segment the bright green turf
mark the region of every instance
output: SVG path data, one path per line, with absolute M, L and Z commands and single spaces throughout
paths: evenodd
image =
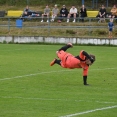
M 117 47 L 88 46 L 75 46 L 67 51 L 69 51 L 75 55 L 79 54 L 79 51 L 83 49 L 90 53 L 96 54 L 96 62 L 90 67 L 89 71 L 88 82 L 91 86 L 84 86 L 82 82 L 82 69 L 73 69 L 75 70 L 64 69 L 57 65 L 50 67 L 49 64 L 52 59 L 56 57 L 55 51 L 61 47 L 61 45 L 38 45 L 6 44 L 0 44 L 0 117 L 56 117 L 78 113 L 98 109 L 105 108 L 111 106 L 117 106 Z M 90 113 L 85 113 L 75 117 L 117 117 L 117 107 L 114 108 L 92 112 Z

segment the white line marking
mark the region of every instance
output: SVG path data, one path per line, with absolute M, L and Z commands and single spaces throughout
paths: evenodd
M 105 69 L 102 68 L 100 69 L 93 69 L 90 71 L 97 70 L 108 70 L 113 69 L 117 69 L 117 68 L 103 68 Z
M 117 108 L 117 105 L 113 106 L 112 106 L 101 108 L 96 109 L 83 112 L 81 112 L 73 114 L 62 116 L 58 116 L 61 117 L 71 117 L 80 115 L 90 113 L 97 111 L 105 110 L 115 108 Z
M 91 102 L 100 103 L 105 103 L 103 104 L 108 103 L 112 104 L 115 103 L 113 104 L 117 103 L 117 102 L 105 102 L 97 101 L 93 101 L 87 100 L 89 101 L 83 100 L 76 100 L 66 99 L 62 99 L 58 98 L 60 99 L 55 98 L 57 99 L 51 98 L 39 98 L 27 97 L 28 98 L 23 97 L 19 97 L 5 96 L 0 96 L 0 98 L 6 98 L 15 99 L 19 99 L 32 100 L 39 100 L 52 101 L 57 101 L 55 100 L 60 101 L 67 101 L 70 102 L 70 101 L 74 102 L 72 101 L 77 102 L 85 102 L 83 101 L 87 102 Z
M 53 71 L 47 72 L 43 72 L 32 74 L 25 75 L 12 77 L 10 78 L 4 78 L 0 79 L 0 81 L 4 80 L 8 80 L 13 79 L 26 77 L 35 76 L 41 74 L 47 74 L 59 72 L 71 71 L 69 70 L 62 70 L 58 71 Z
M 71 71 L 75 71 L 70 69 L 68 70 L 63 70 L 57 71 L 43 72 L 32 74 L 25 75 L 12 77 L 8 78 L 4 78 L 0 79 L 0 81 L 8 80 L 20 78 L 26 77 L 35 76 L 41 74 L 48 74 L 58 72 L 62 72 Z M 106 68 L 102 69 L 93 69 L 89 71 L 100 70 L 104 70 L 117 69 L 117 68 Z

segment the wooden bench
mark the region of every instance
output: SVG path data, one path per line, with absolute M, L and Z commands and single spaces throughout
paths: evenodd
M 99 11 L 87 11 L 87 17 L 96 17 L 98 15 Z
M 10 17 L 20 17 L 23 13 L 23 11 L 17 10 L 10 10 L 7 12 L 7 16 Z

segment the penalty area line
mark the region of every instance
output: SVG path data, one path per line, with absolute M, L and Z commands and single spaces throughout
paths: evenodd
M 113 106 L 112 106 L 101 108 L 96 109 L 82 112 L 77 113 L 63 116 L 58 116 L 61 117 L 71 117 L 85 114 L 91 113 L 96 111 L 100 111 L 110 109 L 117 108 L 117 105 Z

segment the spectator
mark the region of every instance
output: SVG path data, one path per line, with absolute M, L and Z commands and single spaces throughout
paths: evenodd
M 103 4 L 100 10 L 99 9 L 99 14 L 96 16 L 101 20 L 97 21 L 100 22 L 105 21 L 106 11 L 106 10 Z
M 32 12 L 29 8 L 28 4 L 24 10 L 24 12 Z
M 116 5 L 114 5 L 111 10 L 111 14 L 112 18 L 113 18 L 117 17 L 117 10 Z
M 25 18 L 31 19 L 31 17 L 36 17 L 40 16 L 38 13 L 34 12 L 27 12 L 25 11 L 22 16 L 21 19 L 24 21 Z
M 77 11 L 77 7 L 76 9 L 74 5 L 72 5 L 72 7 L 69 12 L 67 22 L 69 22 L 69 18 L 72 17 L 74 18 L 73 22 L 76 22 Z
M 60 11 L 60 17 L 59 15 L 60 19 L 57 21 L 60 23 L 62 19 L 67 17 L 68 13 L 68 11 L 65 5 L 64 4 Z
M 52 10 L 52 17 L 51 21 L 53 22 L 55 18 L 55 16 L 56 18 L 59 12 L 59 8 L 58 10 L 56 3 L 54 7 Z
M 29 6 L 27 5 L 23 12 L 23 16 L 31 15 L 33 11 L 29 9 Z
M 83 4 L 81 10 L 80 8 L 80 13 L 81 17 L 80 15 L 82 22 L 84 22 L 84 17 L 87 17 L 87 11 L 84 5 Z
M 22 17 L 27 17 L 31 14 L 29 13 L 32 12 L 29 8 L 29 6 L 27 5 L 23 12 Z
M 111 18 L 117 18 L 117 14 L 117 10 L 116 5 L 114 5 L 111 10 L 111 17 L 110 15 Z M 116 19 L 116 21 L 117 23 L 117 19 Z
M 109 38 L 112 38 L 112 32 L 114 27 L 113 20 L 111 17 L 109 24 L 108 22 L 109 34 Z
M 45 10 L 44 8 L 44 13 L 42 14 L 42 18 L 41 22 L 43 22 L 44 15 L 45 16 L 47 16 L 47 22 L 49 22 L 48 18 L 49 18 L 50 13 L 50 9 L 48 5 L 47 4 Z
M 31 18 L 32 17 L 36 17 L 40 16 L 39 13 L 37 13 L 29 9 L 29 6 L 27 5 L 23 12 L 22 17 L 21 15 L 21 19 L 25 20 L 23 19 L 26 17 L 27 19 L 27 17 Z

